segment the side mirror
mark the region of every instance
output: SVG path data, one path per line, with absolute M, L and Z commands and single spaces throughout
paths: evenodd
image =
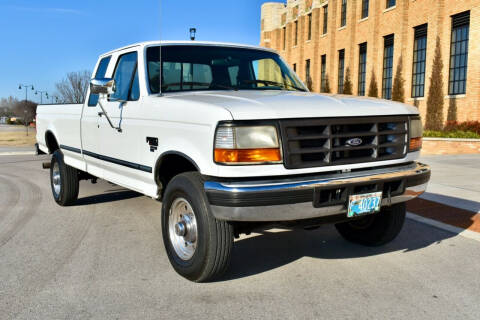
M 97 79 L 92 79 L 90 82 L 90 90 L 92 94 L 105 94 L 109 95 L 114 93 L 116 91 L 115 80 L 110 78 L 99 78 Z

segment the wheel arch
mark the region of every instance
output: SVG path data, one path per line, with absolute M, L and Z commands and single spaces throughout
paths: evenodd
M 49 154 L 53 154 L 55 151 L 60 149 L 60 144 L 59 144 L 57 139 L 53 132 L 51 130 L 47 130 L 45 134 L 45 142 L 48 149 Z
M 168 151 L 161 154 L 157 160 L 154 169 L 154 177 L 156 182 L 160 189 L 160 194 L 162 197 L 166 186 L 171 179 L 175 176 L 181 173 L 191 171 L 201 172 L 200 168 L 197 164 L 192 158 L 185 154 L 181 152 L 177 151 Z

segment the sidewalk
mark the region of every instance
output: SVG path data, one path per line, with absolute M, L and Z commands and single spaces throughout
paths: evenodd
M 428 156 L 422 157 L 421 161 L 429 164 L 432 168 L 432 177 L 426 193 L 419 198 L 409 202 L 407 206 L 408 211 L 422 217 L 434 220 L 464 230 L 480 233 L 480 154 L 476 155 L 454 155 Z
M 13 147 L 15 146 L 0 146 L 0 156 L 25 155 L 34 155 L 35 153 L 35 147 L 31 146 Z

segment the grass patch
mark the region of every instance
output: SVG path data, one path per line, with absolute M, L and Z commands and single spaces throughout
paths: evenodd
M 468 131 L 447 131 L 449 132 L 443 131 L 437 131 L 428 130 L 424 131 L 424 137 L 445 138 L 451 138 L 472 139 L 480 139 L 480 134 L 474 132 Z
M 35 130 L 29 128 L 29 132 L 27 137 L 25 131 L 9 132 L 0 132 L 0 146 L 33 146 L 36 142 L 36 134 Z

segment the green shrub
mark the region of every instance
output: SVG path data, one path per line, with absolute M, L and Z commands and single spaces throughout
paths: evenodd
M 353 84 L 351 80 L 350 69 L 351 68 L 347 67 L 346 72 L 344 85 L 344 89 L 343 94 L 348 95 L 352 95 L 353 93 Z
M 470 131 L 459 131 L 461 130 L 453 131 L 441 131 L 425 130 L 424 133 L 424 137 L 445 138 L 452 138 L 473 139 L 480 139 L 480 134 Z
M 441 51 L 440 38 L 437 36 L 435 53 L 432 68 L 430 80 L 430 87 L 428 92 L 427 105 L 427 110 L 425 128 L 429 130 L 433 130 L 437 131 L 442 130 L 444 122 L 443 115 L 444 102 L 443 83 L 443 63 Z
M 370 80 L 370 82 L 368 92 L 368 96 L 377 98 L 378 96 L 378 85 L 375 74 L 374 70 L 372 68 L 372 74 Z
M 405 102 L 405 89 L 404 87 L 405 81 L 402 74 L 403 62 L 402 56 L 400 56 L 395 76 L 393 83 L 392 96 L 392 101 Z

